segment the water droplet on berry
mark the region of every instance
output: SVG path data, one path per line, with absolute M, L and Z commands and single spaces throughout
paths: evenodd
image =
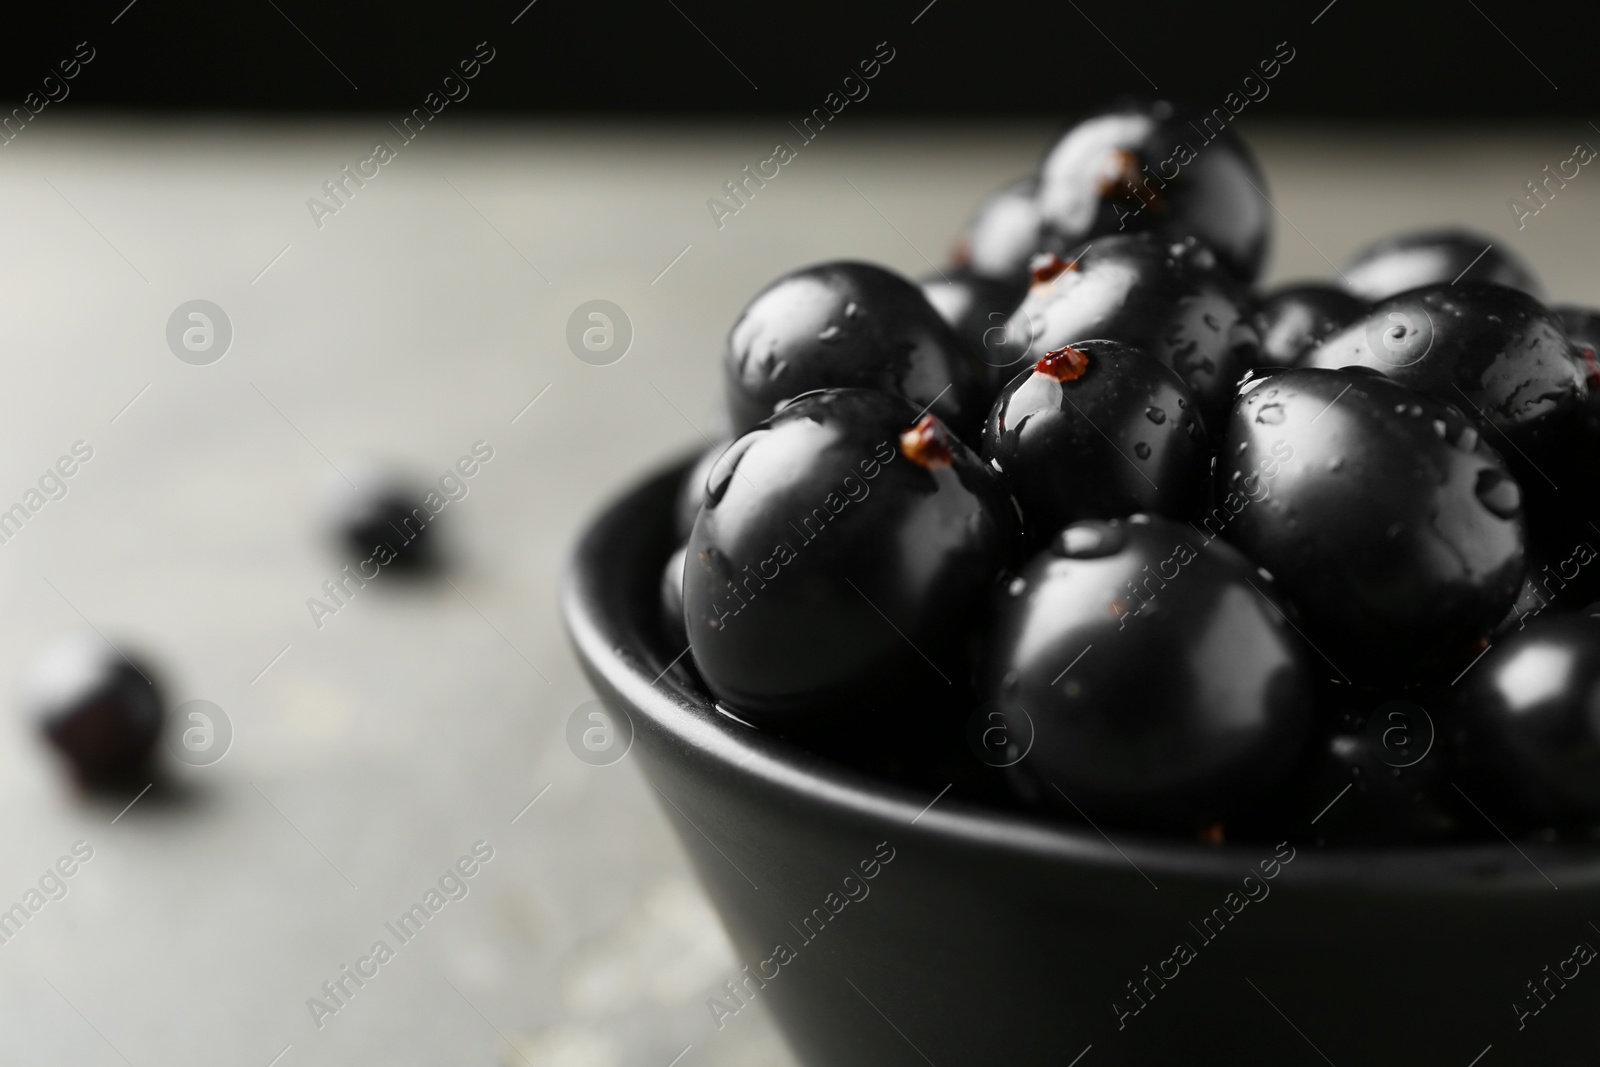
M 1269 403 L 1261 407 L 1256 416 L 1256 422 L 1263 424 L 1270 424 L 1274 425 L 1283 423 L 1285 419 L 1285 413 L 1282 405 L 1278 403 Z
M 1503 519 L 1512 519 L 1521 512 L 1521 495 L 1519 486 L 1506 472 L 1492 468 L 1479 471 L 1475 489 L 1478 498 L 1488 510 Z
M 836 325 L 830 325 L 819 333 L 818 339 L 825 342 L 837 342 L 842 332 L 840 328 Z
M 1146 443 L 1141 441 L 1136 443 L 1134 447 L 1135 454 L 1141 459 L 1148 459 L 1151 454 L 1151 447 Z
M 1145 413 L 1147 418 L 1153 423 L 1159 425 L 1164 423 L 1167 417 L 1164 411 L 1159 408 L 1153 406 L 1148 408 Z

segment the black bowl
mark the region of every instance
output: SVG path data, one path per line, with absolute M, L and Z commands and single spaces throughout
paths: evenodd
M 817 1067 L 995 1064 L 1367 1065 L 1592 1064 L 1600 1043 L 1600 973 L 1585 966 L 1599 942 L 1600 846 L 1501 843 L 1378 850 L 1237 844 L 1215 846 L 1070 825 L 921 793 L 846 768 L 727 718 L 702 693 L 658 620 L 659 576 L 672 544 L 673 501 L 685 468 L 681 466 L 648 479 L 605 510 L 582 535 L 567 574 L 562 608 L 581 661 L 603 702 L 632 719 L 635 753 L 724 921 L 744 970 L 706 1008 L 704 1042 L 712 1042 L 756 1001 L 768 1005 L 802 1060 Z

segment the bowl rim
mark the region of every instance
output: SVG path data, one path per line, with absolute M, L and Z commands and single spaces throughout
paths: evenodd
M 1123 831 L 1077 825 L 946 796 L 928 797 L 822 757 L 736 721 L 672 671 L 675 663 L 641 641 L 635 627 L 604 608 L 619 597 L 627 568 L 615 565 L 617 540 L 641 526 L 640 515 L 653 496 L 674 497 L 692 457 L 667 465 L 633 481 L 586 520 L 570 554 L 561 587 L 560 608 L 577 655 L 597 689 L 611 689 L 625 704 L 629 717 L 640 716 L 677 743 L 678 758 L 745 779 L 746 783 L 788 803 L 825 809 L 839 819 L 891 828 L 903 839 L 938 839 L 999 857 L 1125 872 L 1130 868 L 1159 889 L 1160 880 L 1238 882 L 1273 855 L 1273 844 L 1255 841 L 1214 845 Z M 1282 866 L 1280 884 L 1339 887 L 1375 893 L 1460 892 L 1520 895 L 1548 893 L 1554 888 L 1600 887 L 1600 843 L 1514 842 L 1381 847 L 1296 845 L 1293 863 Z M 658 578 L 645 587 L 655 596 Z

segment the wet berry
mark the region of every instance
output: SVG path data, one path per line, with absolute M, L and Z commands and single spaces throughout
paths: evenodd
M 902 398 L 869 390 L 824 390 L 797 398 L 730 447 L 710 473 L 705 504 L 689 541 L 683 590 L 686 624 L 695 662 L 714 696 L 752 725 L 804 735 L 827 725 L 846 732 L 921 711 L 955 693 L 965 676 L 964 645 L 969 627 L 1015 547 L 1016 523 L 1013 507 L 994 473 L 938 420 Z
M 736 436 L 754 427 L 785 400 L 815 389 L 853 387 L 881 389 L 905 397 L 919 408 L 927 407 L 960 434 L 975 433 L 987 406 L 992 384 L 984 366 L 912 282 L 884 268 L 864 263 L 839 261 L 816 265 L 782 276 L 757 295 L 741 314 L 730 334 L 723 359 L 730 418 Z
M 1204 498 L 1209 462 L 1207 438 L 1196 412 L 1193 394 L 1175 372 L 1139 350 L 1111 341 L 1089 340 L 1050 352 L 1006 387 L 991 411 L 981 439 L 983 456 L 997 466 L 1022 509 L 1032 542 L 1038 545 L 1065 525 L 1086 518 L 1117 518 L 1143 511 L 1185 520 L 1196 513 Z
M 1565 513 L 1581 500 L 1570 491 L 1563 495 L 1559 485 L 1581 480 L 1585 465 L 1577 461 L 1588 387 L 1556 315 L 1526 293 L 1490 283 L 1464 282 L 1459 285 L 1438 285 L 1389 298 L 1314 348 L 1303 362 L 1307 366 L 1364 366 L 1460 408 L 1483 429 L 1528 494 L 1531 527 L 1539 541 L 1565 542 L 1577 519 Z
M 1524 571 L 1524 525 L 1520 487 L 1475 425 L 1446 403 L 1369 372 L 1291 369 L 1245 383 L 1226 429 L 1218 463 L 1218 506 L 1207 521 L 1275 577 L 1301 614 L 1303 629 L 1333 675 L 1349 681 L 1382 680 L 1425 670 L 1431 661 L 1453 666 L 1499 623 L 1517 596 Z
M 1367 315 L 1329 336 L 1305 358 L 1305 366 L 1325 368 L 1367 367 L 1456 406 L 1490 431 L 1491 439 L 1530 491 L 1557 487 L 1581 422 L 1588 389 L 1559 321 L 1550 311 L 1525 292 L 1489 283 L 1464 282 L 1414 290 L 1378 303 Z
M 984 696 L 994 705 L 1028 717 L 1035 737 L 1028 755 L 1008 770 L 1019 798 L 1076 816 L 1078 811 L 1130 823 L 1196 829 L 1257 799 L 1286 773 L 1301 750 L 1309 725 L 1312 672 L 1303 643 L 1288 622 L 1270 583 L 1238 552 L 1221 541 L 1207 541 L 1187 524 L 1143 518 L 1071 525 L 1021 570 L 1000 596 Z
M 1249 148 L 1226 127 L 1219 127 L 1212 115 L 1164 100 L 1127 100 L 1087 117 L 1067 129 L 1045 155 L 1040 168 L 1037 201 L 1054 248 L 1059 251 L 1108 235 L 1147 232 L 1165 242 L 1195 236 L 1209 244 L 1228 271 L 1245 283 L 1257 278 L 1265 258 L 1273 213 L 1264 196 L 1266 182 Z
M 1149 235 L 1103 237 L 1074 255 L 1040 261 L 1042 280 L 1034 284 L 1008 326 L 1003 344 L 1007 364 L 1017 372 L 1057 350 L 1090 339 L 1107 339 L 1140 349 L 1175 370 L 1195 394 L 1203 418 L 1219 424 L 1230 403 L 1237 378 L 1260 361 L 1259 337 L 1245 309 L 1248 297 L 1218 265 L 1209 249 L 1193 240 L 1165 243 Z

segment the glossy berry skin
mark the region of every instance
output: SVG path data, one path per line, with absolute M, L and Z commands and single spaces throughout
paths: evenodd
M 1014 507 L 991 470 L 937 420 L 902 398 L 869 390 L 825 390 L 799 397 L 731 446 L 710 474 L 706 501 L 689 540 L 683 592 L 686 627 L 696 665 L 713 695 L 754 726 L 800 735 L 831 726 L 837 736 L 901 713 L 916 721 L 928 707 L 927 693 L 952 694 L 964 675 L 959 653 L 976 608 L 986 602 L 1001 569 L 1009 562 L 1017 534 Z
M 1451 664 L 1476 652 L 1474 644 L 1498 624 L 1518 594 L 1526 560 L 1520 487 L 1479 430 L 1454 407 L 1370 372 L 1292 369 L 1252 378 L 1243 384 L 1219 453 L 1218 490 L 1233 517 L 1224 528 L 1228 539 L 1274 576 L 1301 614 L 1303 630 L 1337 675 L 1350 681 L 1389 680 L 1439 660 Z
M 1497 285 L 1465 282 L 1415 290 L 1379 303 L 1365 316 L 1329 337 L 1308 355 L 1304 365 L 1319 368 L 1370 367 L 1401 383 L 1438 396 L 1498 433 L 1494 439 L 1526 483 L 1547 478 L 1540 472 L 1546 461 L 1559 464 L 1578 426 L 1587 397 L 1587 386 L 1557 318 L 1527 293 Z
M 1143 517 L 1072 525 L 1026 565 L 998 599 L 985 695 L 999 707 L 1024 710 L 1033 728 L 1032 748 L 1009 772 L 1019 798 L 1072 814 L 1075 809 L 1130 824 L 1192 829 L 1245 806 L 1274 785 L 1294 762 L 1308 733 L 1313 674 L 1302 642 L 1272 599 L 1272 586 L 1244 557 L 1221 541 L 1207 541 L 1186 524 Z
M 983 365 L 993 393 L 1012 375 L 1001 364 L 1008 359 L 1003 343 L 1007 323 L 1025 295 L 1025 286 L 983 277 L 967 270 L 954 269 L 923 279 L 920 284 L 927 300 L 966 344 L 970 351 Z
M 1461 758 L 1475 785 L 1488 792 L 1487 798 L 1528 818 L 1559 823 L 1600 817 L 1600 718 L 1594 710 L 1600 706 L 1600 625 L 1583 615 L 1542 618 L 1497 642 L 1458 684 L 1459 698 L 1455 711 Z
M 957 268 L 969 271 L 976 276 L 1000 282 L 1020 289 L 1027 285 L 1031 258 L 1048 245 L 1043 221 L 1036 199 L 1037 179 L 1031 176 L 1014 182 L 993 193 L 980 203 L 958 240 L 952 257 Z
M 1111 234 L 1150 232 L 1166 243 L 1193 235 L 1206 242 L 1236 279 L 1249 283 L 1259 275 L 1267 252 L 1272 210 L 1262 195 L 1267 183 L 1250 149 L 1226 127 L 1209 138 L 1203 132 L 1209 114 L 1163 100 L 1125 100 L 1070 127 L 1046 153 L 1039 170 L 1038 204 L 1058 251 Z
M 766 418 L 780 402 L 809 391 L 826 388 L 872 388 L 894 393 L 930 410 L 961 435 L 974 434 L 986 410 L 990 387 L 985 368 L 912 282 L 880 266 L 839 260 L 799 269 L 776 280 L 753 299 L 732 328 L 723 357 L 730 421 L 736 437 Z
M 1412 232 L 1388 237 L 1360 251 L 1339 271 L 1349 291 L 1368 302 L 1378 302 L 1412 289 L 1459 281 L 1493 283 L 1520 290 L 1540 299 L 1544 288 L 1527 264 L 1495 239 L 1468 231 L 1451 229 Z
M 98 636 L 90 635 L 61 641 L 44 651 L 27 676 L 24 710 L 50 745 L 64 758 L 80 785 L 92 789 L 123 787 L 149 772 L 152 753 L 161 731 L 165 705 L 148 666 L 126 659 Z
M 1204 499 L 1210 462 L 1206 433 L 1196 414 L 1193 394 L 1175 372 L 1141 351 L 1112 341 L 1086 340 L 1049 355 L 1005 386 L 983 428 L 981 455 L 1001 470 L 1005 483 L 1021 506 L 1030 541 L 1037 546 L 1063 527 L 1082 518 L 1110 519 L 1147 511 L 1182 520 L 1195 515 Z
M 1068 258 L 1039 263 L 1034 284 L 1008 326 L 1004 344 L 1008 365 L 1020 369 L 1069 344 L 1090 339 L 1108 339 L 1138 348 L 1175 370 L 1196 395 L 1203 419 L 1218 426 L 1229 406 L 1237 378 L 1260 361 L 1259 337 L 1246 310 L 1247 294 L 1220 268 L 1210 250 L 1195 241 L 1163 242 L 1149 235 L 1099 237 L 1087 250 Z
M 1278 288 L 1264 295 L 1256 305 L 1254 319 L 1261 342 L 1261 365 L 1286 367 L 1292 365 L 1336 329 L 1365 315 L 1368 304 L 1345 290 L 1328 285 L 1306 283 Z
M 684 629 L 683 594 L 684 567 L 686 556 L 686 546 L 680 546 L 669 558 L 662 572 L 660 587 L 660 598 L 664 630 L 669 641 L 677 650 L 687 647 L 687 636 Z
M 680 542 L 687 539 L 704 501 L 707 478 L 716 461 L 731 442 L 727 440 L 717 440 L 701 452 L 686 474 L 679 488 L 674 510 L 674 535 Z

